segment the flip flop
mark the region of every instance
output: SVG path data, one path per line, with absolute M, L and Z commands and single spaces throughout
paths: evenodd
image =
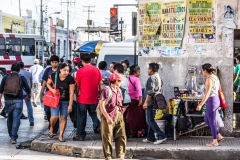
M 49 135 L 47 135 L 51 138 L 55 137 L 54 136 L 54 134 L 50 132 L 49 131 Z
M 210 143 L 212 144 L 205 144 L 207 145 L 205 146 L 212 147 L 218 146 L 218 144 L 214 144 Z
M 217 141 L 220 142 L 224 141 L 224 138 L 220 139 Z
M 60 143 L 61 142 L 65 142 L 65 141 L 63 138 L 59 138 Z

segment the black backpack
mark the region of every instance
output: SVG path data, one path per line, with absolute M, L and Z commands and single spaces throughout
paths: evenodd
M 4 89 L 4 94 L 7 95 L 14 96 L 16 97 L 21 93 L 22 89 L 22 80 L 21 76 L 17 73 L 10 73 L 7 78 L 5 82 Z

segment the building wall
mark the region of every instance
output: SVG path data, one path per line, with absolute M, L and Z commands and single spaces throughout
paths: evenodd
M 14 31 L 18 31 L 20 33 L 25 33 L 25 19 L 17 16 L 11 15 L 6 13 L 2 13 L 2 15 L 1 14 L 0 16 L 2 16 L 2 24 L 1 32 L 5 33 L 7 29 L 8 30 L 12 30 L 12 27 L 13 23 L 18 24 L 16 27 L 16 30 Z
M 67 42 L 66 44 L 67 40 L 67 30 L 62 28 L 63 27 L 57 26 L 56 27 L 56 41 L 57 45 L 56 49 L 56 53 L 59 57 L 63 57 L 61 56 L 66 55 L 66 48 Z M 65 44 L 64 42 L 65 40 Z M 61 54 L 58 54 L 59 53 Z
M 233 75 L 233 46 L 234 37 L 233 32 L 235 28 L 238 28 L 240 22 L 238 20 L 239 13 L 237 12 L 238 0 L 224 1 L 226 0 L 213 0 L 213 4 L 215 5 L 216 9 L 215 15 L 216 33 L 216 43 L 206 44 L 193 44 L 189 42 L 189 21 L 186 17 L 185 28 L 183 34 L 183 39 L 182 44 L 179 48 L 171 49 L 175 47 L 164 46 L 162 50 L 169 51 L 171 54 L 164 55 L 155 47 L 151 48 L 149 53 L 146 54 L 141 50 L 142 55 L 139 59 L 139 63 L 141 67 L 141 80 L 144 86 L 148 78 L 147 74 L 148 64 L 151 62 L 155 62 L 160 64 L 160 70 L 159 72 L 163 82 L 164 93 L 167 99 L 171 98 L 174 94 L 173 89 L 174 87 L 185 88 L 185 84 L 186 80 L 188 66 L 192 65 L 196 66 L 198 70 L 197 75 L 197 80 L 203 78 L 201 74 L 201 65 L 205 63 L 211 63 L 215 67 L 219 67 L 222 74 L 222 87 L 224 92 L 228 107 L 225 111 L 226 118 L 225 119 L 225 126 L 223 129 L 223 134 L 230 134 L 233 130 L 232 126 L 233 110 L 233 81 L 232 83 Z M 225 9 L 228 5 L 232 7 L 236 14 L 234 16 L 234 20 L 232 23 L 231 21 L 227 22 L 223 19 L 225 13 Z M 153 2 L 153 0 L 138 0 L 139 3 Z M 172 50 L 178 50 L 177 54 Z M 188 17 L 188 10 L 185 16 Z M 204 79 L 200 80 L 204 82 Z

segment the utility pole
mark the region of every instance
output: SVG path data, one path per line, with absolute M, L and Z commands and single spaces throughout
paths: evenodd
M 41 15 L 40 20 L 40 35 L 43 35 L 43 11 L 42 6 L 43 8 L 42 1 L 43 0 L 40 0 L 40 17 Z
M 121 41 L 123 41 L 123 26 L 124 20 L 123 22 L 122 18 L 121 16 L 121 21 L 118 22 L 121 24 Z
M 19 0 L 19 14 L 21 18 L 21 0 Z
M 69 2 L 69 0 L 66 1 L 68 2 L 60 2 L 63 3 L 67 3 L 67 44 L 66 49 L 67 51 L 66 56 L 66 60 L 69 60 L 69 4 L 75 3 L 74 4 L 76 3 L 74 2 Z
M 87 22 L 88 28 L 88 42 L 89 40 L 89 35 L 90 29 L 90 25 L 92 25 L 92 20 L 90 20 L 90 12 L 94 12 L 95 11 L 91 10 L 91 7 L 96 7 L 94 6 L 84 6 L 82 7 L 86 7 L 89 9 L 86 11 L 82 11 L 84 12 L 88 12 L 88 18 Z

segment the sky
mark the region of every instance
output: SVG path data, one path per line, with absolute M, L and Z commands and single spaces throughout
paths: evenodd
M 70 13 L 69 28 L 71 29 L 75 29 L 79 26 L 87 26 L 88 13 L 83 11 L 87 11 L 87 8 L 83 6 L 96 6 L 91 8 L 91 10 L 95 11 L 90 14 L 90 19 L 94 20 L 95 27 L 100 26 L 104 27 L 109 26 L 109 21 L 110 15 L 109 11 L 113 4 L 137 4 L 136 0 L 70 0 L 68 2 L 75 2 L 70 5 L 69 9 Z M 65 28 L 67 27 L 66 23 L 67 19 L 67 4 L 62 2 L 67 2 L 68 0 L 48 0 L 43 0 L 43 11 L 47 5 L 47 15 L 49 15 L 50 13 L 54 20 L 58 17 L 65 20 Z M 22 16 L 24 16 L 27 8 L 28 9 L 32 10 L 33 19 L 40 20 L 40 0 L 21 0 L 21 10 Z M 132 29 L 131 28 L 132 23 L 131 20 L 132 15 L 132 11 L 137 11 L 136 7 L 123 6 L 125 7 L 119 7 L 119 19 L 122 15 L 125 24 L 127 28 L 126 29 L 126 34 L 131 34 Z M 0 0 L 0 8 L 3 12 L 19 16 L 19 0 Z M 55 12 L 62 12 L 58 15 L 51 14 Z M 44 17 L 46 16 L 44 12 Z

